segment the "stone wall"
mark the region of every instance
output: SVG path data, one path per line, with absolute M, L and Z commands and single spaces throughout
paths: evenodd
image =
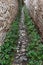
M 42 37 L 43 39 L 43 0 L 27 0 L 27 3 L 26 3 L 31 16 L 33 19 L 39 30 Z
M 0 47 L 3 42 L 5 38 L 6 34 L 6 33 L 8 30 L 10 26 L 10 25 L 15 18 L 17 14 L 18 8 L 18 0 L 0 0 Z
M 38 26 L 41 33 L 43 39 L 43 0 L 38 0 L 38 7 L 37 16 L 38 14 L 37 18 L 38 16 L 38 20 L 37 23 L 38 21 Z M 36 20 L 37 20 L 37 19 L 36 18 Z

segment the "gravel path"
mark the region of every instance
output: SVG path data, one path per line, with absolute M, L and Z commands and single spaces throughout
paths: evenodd
M 28 41 L 27 37 L 26 28 L 24 22 L 24 18 L 25 20 L 24 15 L 24 11 L 23 13 L 24 8 L 23 6 L 21 13 L 21 18 L 19 24 L 19 36 L 17 48 L 17 52 L 15 58 L 14 64 L 12 65 L 26 65 L 21 63 L 28 61 L 27 60 L 26 53 L 26 49 Z

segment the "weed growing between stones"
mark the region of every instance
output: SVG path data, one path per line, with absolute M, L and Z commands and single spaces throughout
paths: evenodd
M 28 46 L 26 50 L 27 50 L 27 53 L 26 54 L 28 58 L 28 64 L 26 65 L 43 65 L 43 45 L 40 40 L 40 35 L 39 35 L 35 26 L 33 22 L 28 13 L 28 11 L 25 7 L 24 11 L 25 19 L 25 24 L 27 28 L 27 33 L 29 34 L 27 34 L 30 40 L 28 44 Z

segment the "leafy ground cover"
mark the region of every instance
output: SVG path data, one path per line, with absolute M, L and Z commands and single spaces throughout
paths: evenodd
M 27 28 L 27 34 L 30 40 L 28 44 L 28 46 L 26 50 L 27 50 L 27 53 L 26 54 L 28 58 L 28 64 L 26 65 L 43 65 L 43 43 L 41 43 L 40 38 L 40 36 L 37 31 L 36 27 L 33 22 L 28 13 L 28 11 L 25 7 L 24 11 L 25 19 L 25 24 Z
M 18 38 L 18 27 L 19 29 L 18 24 L 18 19 L 16 19 L 12 24 L 10 29 L 6 36 L 5 42 L 4 43 L 1 47 L 1 54 L 0 59 L 1 57 L 0 64 L 3 65 L 10 65 L 12 57 L 13 55 L 14 57 L 14 55 L 16 51 L 15 51 Z
M 4 43 L 1 47 L 0 58 L 0 65 L 11 65 L 13 60 L 14 60 L 14 57 L 16 53 L 16 48 L 18 41 L 19 35 L 18 37 L 19 33 L 18 32 L 19 28 L 19 24 L 21 12 L 22 5 L 20 1 L 21 0 L 18 0 L 19 4 L 19 7 L 18 14 L 15 20 L 11 25 L 11 27 L 6 36 L 5 42 Z
M 16 48 L 18 40 L 19 35 L 18 37 L 19 33 L 18 32 L 19 28 L 19 24 L 21 12 L 22 5 L 20 1 L 21 0 L 17 0 L 19 1 L 19 9 L 18 14 L 15 20 L 11 25 L 11 27 L 6 36 L 5 42 L 4 43 L 1 47 L 1 48 L 0 52 L 1 50 L 0 55 L 0 65 L 11 65 L 12 64 L 12 60 L 14 60 L 14 56 L 16 52 Z

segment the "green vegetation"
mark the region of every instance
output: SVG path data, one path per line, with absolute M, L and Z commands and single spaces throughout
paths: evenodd
M 40 38 L 40 36 L 37 31 L 36 27 L 33 22 L 28 13 L 28 11 L 25 7 L 24 11 L 25 19 L 25 24 L 27 28 L 27 33 L 29 40 L 28 46 L 26 50 L 27 50 L 27 53 L 26 54 L 28 58 L 28 64 L 26 65 L 43 65 L 43 43 L 41 43 Z
M 18 38 L 18 27 L 19 29 L 18 24 L 18 19 L 16 19 L 12 24 L 12 25 L 9 31 L 6 36 L 5 42 L 4 43 L 1 47 L 1 58 L 0 56 L 1 60 L 0 61 L 1 65 L 10 65 L 12 57 L 13 57 L 16 51 L 15 48 L 16 50 L 16 46 Z
M 27 53 L 26 53 L 28 60 L 28 64 L 26 65 L 43 65 L 43 43 L 41 43 L 40 38 L 40 36 L 37 31 L 36 27 L 33 22 L 28 13 L 28 11 L 25 7 L 24 11 L 25 19 L 25 24 L 27 29 L 27 33 L 29 40 L 28 46 L 26 50 L 27 50 Z M 13 61 L 15 53 L 16 53 L 16 48 L 18 40 L 19 35 L 18 37 L 19 33 L 18 32 L 19 29 L 19 26 L 18 25 L 20 20 L 20 16 L 22 5 L 20 1 L 20 0 L 19 1 L 19 12 L 17 17 L 13 23 L 12 22 L 11 27 L 6 36 L 5 42 L 4 43 L 1 47 L 0 58 L 0 65 L 10 65 L 13 63 L 10 61 Z
M 19 11 L 17 16 L 15 20 L 11 25 L 11 27 L 6 36 L 5 42 L 4 43 L 1 47 L 0 60 L 0 65 L 11 65 L 12 64 L 11 60 L 12 62 L 14 60 L 14 56 L 16 52 L 16 48 L 18 40 L 19 35 L 18 37 L 19 32 L 18 34 L 19 27 L 18 23 L 19 25 L 21 11 L 22 5 L 20 1 L 20 0 L 19 1 Z

